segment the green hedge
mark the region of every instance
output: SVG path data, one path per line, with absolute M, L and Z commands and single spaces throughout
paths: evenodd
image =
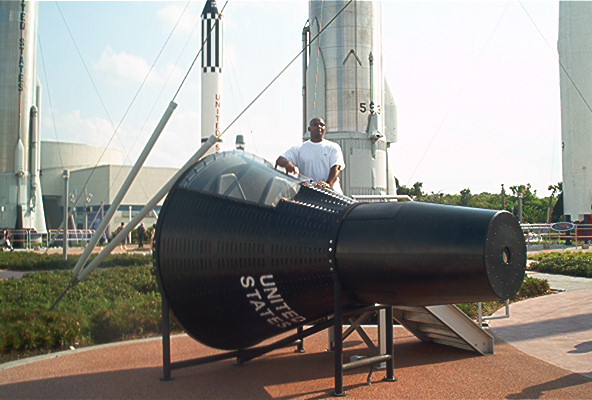
M 59 270 L 72 269 L 79 258 L 79 255 L 69 255 L 67 260 L 63 260 L 63 254 L 54 253 L 52 254 L 45 254 L 33 252 L 26 252 L 17 251 L 13 252 L 0 252 L 0 269 L 20 271 L 36 271 Z M 149 254 L 109 254 L 101 264 L 101 267 L 126 266 L 148 265 L 152 263 L 152 256 Z M 91 255 L 91 260 L 97 255 Z
M 592 253 L 588 252 L 581 252 L 568 251 L 564 252 L 546 252 L 529 255 L 529 258 L 535 261 L 531 263 L 529 269 L 540 272 L 592 278 Z
M 153 268 L 149 266 L 137 266 L 133 267 L 117 267 L 96 271 L 86 280 L 70 290 L 54 312 L 48 309 L 64 290 L 73 277 L 69 271 L 41 272 L 26 275 L 19 279 L 11 279 L 0 281 L 0 317 L 2 328 L 0 335 L 0 357 L 4 361 L 30 355 L 83 346 L 141 337 L 158 335 L 160 331 L 161 298 L 157 286 Z M 173 329 L 178 330 L 179 326 L 172 320 Z

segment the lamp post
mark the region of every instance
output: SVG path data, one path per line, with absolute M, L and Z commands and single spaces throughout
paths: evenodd
M 88 193 L 85 188 L 85 230 L 88 230 L 88 215 L 89 205 L 92 199 L 93 195 L 92 193 Z
M 521 224 L 523 220 L 523 195 L 522 191 L 519 191 L 518 194 L 518 219 Z
M 69 175 L 70 175 L 68 170 L 63 170 L 63 174 L 62 176 L 64 180 L 64 212 L 63 235 L 63 256 L 64 260 L 67 260 L 68 242 L 68 226 L 69 204 Z

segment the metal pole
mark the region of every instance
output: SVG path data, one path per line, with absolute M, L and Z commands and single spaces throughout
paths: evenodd
M 182 166 L 161 189 L 132 220 L 118 235 L 114 237 L 112 241 L 83 269 L 77 275 L 76 279 L 80 282 L 87 278 L 88 276 L 102 261 L 127 235 L 147 214 L 151 212 L 158 203 L 168 192 L 179 178 L 202 157 L 203 157 L 210 148 L 217 142 L 218 138 L 216 135 L 211 135 L 201 147 L 186 163 L 183 167 Z
M 303 114 L 302 129 L 303 135 L 307 130 L 308 123 L 307 118 L 307 78 L 308 56 L 308 52 L 306 49 L 308 45 L 308 37 L 310 30 L 308 22 L 303 28 L 302 35 L 302 48 L 306 50 L 303 51 L 302 78 L 303 82 L 302 85 L 303 107 Z
M 523 221 L 523 201 L 522 203 L 523 198 L 523 194 L 524 193 L 520 192 L 518 194 L 518 219 L 521 224 Z
M 304 348 L 304 337 L 302 336 L 297 343 L 297 348 L 295 352 L 300 353 L 304 353 L 306 352 Z M 300 327 L 297 328 L 297 334 L 299 334 L 299 335 L 303 333 L 304 329 L 301 325 Z
M 169 310 L 168 303 L 164 295 L 162 295 L 162 306 L 161 310 L 162 324 L 162 334 L 163 356 L 163 376 L 162 380 L 167 381 L 171 380 L 171 363 L 170 340 L 170 315 Z
M 69 204 L 69 170 L 63 170 L 64 188 L 64 209 L 63 232 L 63 256 L 64 260 L 67 260 L 68 244 L 68 226 Z
M 173 112 L 178 105 L 171 100 L 168 107 L 145 147 L 129 174 L 113 201 L 100 225 L 77 262 L 73 270 L 73 274 L 78 274 L 82 269 L 106 228 L 112 217 L 115 213 L 133 181 L 139 172 L 142 166 L 165 126 Z
M 334 328 L 335 342 L 334 355 L 335 387 L 334 396 L 340 397 L 347 395 L 343 388 L 343 340 L 342 333 L 343 325 L 342 294 L 341 285 L 335 271 L 332 272 L 333 277 L 334 291 Z
M 131 222 L 132 218 L 132 205 L 128 206 L 129 215 L 128 216 L 128 224 Z M 129 245 L 131 246 L 132 242 L 132 233 L 131 230 L 127 237 Z
M 393 308 L 392 306 L 388 306 L 385 311 L 386 317 L 386 322 L 388 322 L 387 328 L 385 333 L 386 347 L 386 354 L 390 356 L 390 359 L 386 363 L 386 371 L 387 373 L 385 379 L 387 381 L 393 382 L 397 380 L 394 375 L 394 345 Z
M 386 308 L 381 308 L 378 312 L 378 334 L 379 350 L 379 354 L 388 354 L 388 333 L 387 331 L 389 328 Z M 381 370 L 387 367 L 386 363 L 381 363 L 379 367 Z M 392 331 L 392 317 L 390 323 L 390 328 Z

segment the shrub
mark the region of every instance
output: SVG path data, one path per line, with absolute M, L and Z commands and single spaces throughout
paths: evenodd
M 119 340 L 141 337 L 158 333 L 161 331 L 160 317 L 160 296 L 155 293 L 145 296 L 135 297 L 126 301 L 122 299 L 114 302 L 111 307 L 98 310 L 91 317 L 91 330 L 92 338 L 94 343 L 106 343 Z
M 551 293 L 551 289 L 547 280 L 539 279 L 526 276 L 521 288 L 515 296 L 511 300 L 511 302 L 519 301 L 528 298 L 537 297 Z M 505 302 L 501 301 L 482 302 L 482 316 L 490 315 L 499 309 L 505 306 Z M 463 312 L 475 320 L 478 315 L 477 303 L 463 303 L 461 304 L 456 304 Z
M 81 346 L 160 334 L 161 297 L 156 282 L 154 270 L 151 266 L 117 267 L 96 271 L 85 281 L 80 283 L 69 291 L 55 311 L 48 309 L 71 281 L 73 276 L 69 271 L 41 272 L 26 275 L 19 279 L 11 279 L 0 281 L 0 319 L 2 323 L 2 331 L 0 335 L 0 356 L 4 360 L 17 358 L 22 355 L 30 355 Z M 171 319 L 171 325 L 174 330 L 180 329 L 175 321 Z
M 63 260 L 63 255 L 55 253 L 49 254 L 45 254 L 33 252 L 0 252 L 0 269 L 20 271 L 36 271 L 59 270 L 72 269 L 80 257 L 79 255 L 69 255 L 67 260 Z M 116 266 L 132 266 L 152 264 L 152 256 L 145 254 L 109 254 L 102 262 L 99 266 L 106 268 Z M 90 258 L 91 261 L 97 255 L 93 255 Z
M 580 252 L 568 251 L 566 252 L 550 252 L 540 253 L 533 255 L 529 255 L 529 258 L 536 261 L 531 263 L 529 268 L 534 271 L 566 275 L 592 278 L 592 253 L 586 252 Z
M 72 312 L 64 311 L 49 311 L 45 308 L 38 307 L 27 309 L 16 306 L 8 306 L 0 310 L 0 318 L 3 322 L 2 336 L 0 334 L 0 352 L 5 353 L 14 351 L 45 350 L 57 350 L 87 342 L 83 336 L 79 316 Z

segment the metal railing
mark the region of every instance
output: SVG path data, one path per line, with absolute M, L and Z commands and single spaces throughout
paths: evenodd
M 407 201 L 414 201 L 411 197 L 407 195 L 352 195 L 351 197 L 357 200 L 363 201 L 376 202 L 387 202 L 392 201 L 396 202 Z
M 572 226 L 570 229 L 563 230 L 559 230 L 555 228 L 558 224 L 521 224 L 522 230 L 527 244 L 531 245 L 536 244 L 541 244 L 545 247 L 548 247 L 552 244 L 577 245 L 578 244 L 588 245 L 592 239 L 592 224 L 571 224 L 567 223 L 567 227 Z
M 11 229 L 9 232 L 10 236 L 9 237 L 11 244 L 13 248 L 21 248 L 30 249 L 36 245 L 43 246 L 43 234 L 38 233 L 32 229 Z M 0 236 L 3 244 L 5 238 Z
M 45 233 L 40 233 L 32 229 L 12 229 L 10 232 L 10 240 L 13 248 L 20 249 L 25 249 L 29 250 L 34 248 L 62 247 L 64 238 L 63 230 L 50 229 Z M 95 231 L 91 229 L 72 229 L 67 232 L 68 246 L 84 246 L 91 238 Z M 0 240 L 5 240 L 1 236 Z
M 68 229 L 66 237 L 67 235 L 68 246 L 84 246 L 90 239 L 94 234 L 96 230 L 90 229 Z M 64 233 L 62 229 L 49 229 L 46 238 L 46 247 L 62 247 L 64 239 Z
M 505 314 L 487 316 L 483 316 L 482 303 L 483 302 L 478 302 L 477 305 L 477 324 L 482 327 L 482 326 L 487 325 L 483 322 L 485 321 L 495 319 L 500 319 L 509 318 L 510 316 L 510 300 L 508 299 L 509 300 L 505 300 Z

